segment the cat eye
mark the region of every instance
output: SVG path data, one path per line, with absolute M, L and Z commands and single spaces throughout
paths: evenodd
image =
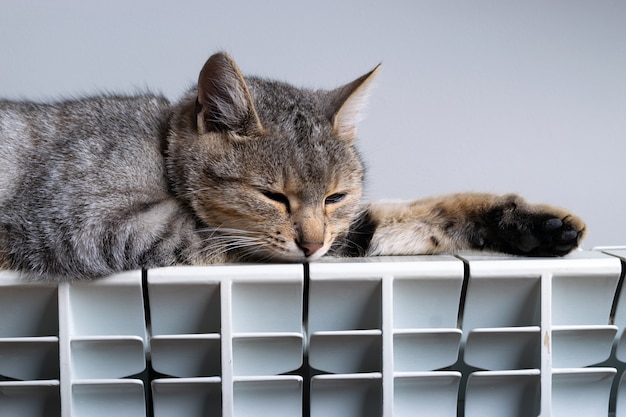
M 279 193 L 268 191 L 261 191 L 262 194 L 267 198 L 275 202 L 277 202 L 285 206 L 287 212 L 290 212 L 290 204 L 289 200 L 287 196 L 281 193 Z
M 326 197 L 325 202 L 326 205 L 335 204 L 341 202 L 346 196 L 346 194 L 342 193 L 335 193 Z

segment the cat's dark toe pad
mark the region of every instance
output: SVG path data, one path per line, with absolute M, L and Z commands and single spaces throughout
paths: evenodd
M 563 223 L 560 218 L 552 218 L 545 221 L 544 228 L 547 230 L 554 230 L 559 229 L 562 227 Z
M 561 218 L 557 217 L 553 217 L 545 218 L 545 214 L 533 213 L 529 213 L 523 221 L 517 225 L 517 229 L 520 233 L 518 239 L 514 239 L 510 243 L 520 252 L 518 253 L 533 256 L 561 256 L 570 252 L 580 244 L 585 232 L 585 224 L 578 218 L 569 214 Z

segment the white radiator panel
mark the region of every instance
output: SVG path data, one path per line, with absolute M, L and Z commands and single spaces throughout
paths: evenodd
M 20 281 L 16 273 L 0 272 L 0 417 L 181 417 L 219 416 L 230 417 L 342 417 L 463 416 L 467 417 L 588 416 L 626 417 L 626 382 L 622 383 L 626 359 L 626 300 L 622 284 L 626 248 L 605 251 L 579 252 L 560 259 L 533 259 L 486 255 L 405 257 L 328 260 L 307 265 L 241 265 L 167 268 L 124 273 L 89 283 L 61 284 L 36 284 Z

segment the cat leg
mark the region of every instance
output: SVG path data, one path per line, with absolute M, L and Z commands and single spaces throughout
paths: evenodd
M 399 255 L 449 253 L 465 250 L 483 250 L 530 256 L 561 256 L 567 254 L 579 245 L 585 234 L 585 225 L 583 221 L 566 210 L 546 205 L 530 204 L 515 194 L 503 195 L 472 193 L 462 193 L 407 202 L 375 202 L 365 207 L 359 219 L 353 226 L 337 253 L 350 256 Z

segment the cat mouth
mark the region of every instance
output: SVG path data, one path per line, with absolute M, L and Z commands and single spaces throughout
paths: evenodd
M 330 245 L 319 245 L 313 250 L 310 248 L 303 248 L 295 243 L 286 247 L 262 248 L 252 254 L 252 258 L 265 262 L 269 261 L 278 263 L 282 262 L 289 263 L 296 263 L 311 262 L 319 259 L 325 255 L 328 252 Z
M 307 256 L 306 257 L 306 261 L 314 261 L 319 259 L 325 255 L 327 253 L 328 249 L 329 248 L 323 248 L 319 250 L 318 250 L 311 254 Z
M 235 258 L 244 259 L 251 262 L 296 263 L 310 262 L 320 259 L 330 250 L 332 240 L 328 239 L 323 243 L 317 243 L 299 242 L 298 240 L 278 239 L 266 236 L 260 236 L 261 233 L 234 228 L 219 227 L 221 228 L 207 228 L 202 231 L 209 234 L 203 242 L 208 253 L 213 249 L 220 251 L 226 251 L 236 254 Z

